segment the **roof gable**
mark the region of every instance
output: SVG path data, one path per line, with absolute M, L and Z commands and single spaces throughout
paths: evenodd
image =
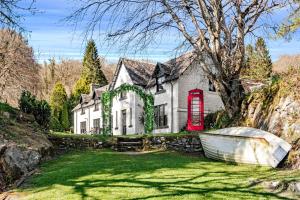
M 155 65 L 154 64 L 141 61 L 132 60 L 125 58 L 121 58 L 118 63 L 117 69 L 114 75 L 112 83 L 110 87 L 110 90 L 114 88 L 120 74 L 121 67 L 124 66 L 129 75 L 130 78 L 133 84 L 138 85 L 144 87 L 146 86 L 152 74 L 155 67 Z
M 156 67 L 153 74 L 152 75 L 152 79 L 148 82 L 147 87 L 151 87 L 155 85 L 155 77 L 157 77 L 157 74 L 161 75 L 162 73 L 165 77 L 165 82 L 166 82 L 178 79 L 188 68 L 192 66 L 193 63 L 197 61 L 197 55 L 193 52 L 188 52 L 176 58 L 170 60 L 164 63 L 157 63 Z

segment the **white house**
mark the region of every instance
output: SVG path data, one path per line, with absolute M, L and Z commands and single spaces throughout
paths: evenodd
M 124 83 L 136 85 L 154 96 L 155 126 L 153 133 L 164 133 L 179 132 L 187 128 L 188 117 L 188 113 L 194 113 L 189 116 L 193 122 L 200 120 L 201 116 L 211 112 L 217 111 L 224 108 L 220 97 L 209 80 L 204 74 L 200 66 L 196 61 L 194 53 L 190 52 L 165 63 L 156 63 L 156 64 L 122 58 L 120 59 L 111 84 L 109 86 L 98 88 L 91 87 L 91 93 L 88 95 L 82 95 L 80 102 L 74 109 L 74 133 L 92 133 L 101 129 L 102 125 L 100 98 L 101 92 L 108 90 L 114 90 Z M 143 116 L 144 116 L 143 107 L 143 102 L 137 94 L 133 92 L 128 92 L 121 94 L 113 99 L 112 106 L 112 131 L 113 135 L 141 134 L 144 133 Z M 190 101 L 190 110 L 188 109 L 189 101 L 188 103 L 189 94 L 196 89 L 200 90 L 202 95 L 200 99 L 195 98 Z M 196 107 L 200 104 L 204 106 L 203 110 Z M 95 110 L 96 105 L 100 107 Z M 197 113 L 194 110 L 195 104 Z M 203 125 L 203 116 L 201 122 Z
M 101 132 L 102 122 L 102 110 L 100 98 L 103 92 L 108 90 L 108 85 L 103 87 L 98 87 L 100 86 L 92 84 L 91 87 L 90 91 L 91 91 L 89 95 L 85 94 L 82 94 L 80 99 L 80 103 L 73 109 L 74 129 L 74 133 L 78 134 L 91 133 L 99 133 Z

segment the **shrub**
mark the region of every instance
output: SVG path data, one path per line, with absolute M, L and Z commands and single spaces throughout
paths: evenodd
M 206 115 L 204 120 L 205 128 L 208 129 L 218 129 L 227 127 L 231 125 L 233 121 L 233 119 L 231 119 L 226 111 L 222 110 L 221 110 L 214 113 L 210 113 Z
M 34 108 L 36 101 L 36 97 L 33 95 L 28 91 L 23 91 L 19 100 L 19 107 L 22 112 L 30 114 L 31 113 L 33 113 Z
M 51 114 L 51 109 L 48 103 L 44 100 L 40 101 L 36 101 L 33 113 L 36 121 L 40 125 L 47 128 L 48 127 L 49 127 L 50 120 Z
M 64 129 L 60 122 L 56 117 L 52 116 L 51 115 L 50 124 L 50 128 L 52 131 L 56 131 L 60 132 L 65 130 Z
M 49 105 L 45 100 L 40 100 L 42 101 L 37 100 L 35 96 L 33 95 L 28 91 L 23 91 L 20 98 L 19 103 L 19 107 L 22 112 L 29 114 L 33 114 L 36 122 L 41 126 L 48 128 L 49 126 L 51 111 L 51 109 Z
M 68 106 L 67 102 L 65 102 L 63 108 L 61 118 L 61 124 L 64 129 L 65 130 L 69 130 L 70 128 L 69 114 L 68 110 Z

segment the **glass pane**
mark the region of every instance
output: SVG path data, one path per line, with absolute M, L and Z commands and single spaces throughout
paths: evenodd
M 199 126 L 200 124 L 200 97 L 193 97 L 191 107 L 192 109 L 191 110 L 192 114 L 191 112 L 192 116 L 192 124 L 195 126 Z

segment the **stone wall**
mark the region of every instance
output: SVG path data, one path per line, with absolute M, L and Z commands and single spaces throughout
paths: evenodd
M 154 136 L 148 137 L 143 139 L 143 144 L 144 150 L 162 149 L 169 150 L 173 150 L 186 153 L 200 153 L 203 151 L 199 136 L 196 134 L 197 135 L 190 134 L 186 134 L 188 135 L 176 136 Z
M 105 147 L 106 148 L 111 146 L 111 143 L 109 142 L 104 142 L 97 139 L 91 138 L 70 137 L 63 137 L 59 136 L 49 135 L 48 138 L 54 146 L 55 153 L 63 153 L 70 150 L 74 150 L 91 149 L 101 149 Z

